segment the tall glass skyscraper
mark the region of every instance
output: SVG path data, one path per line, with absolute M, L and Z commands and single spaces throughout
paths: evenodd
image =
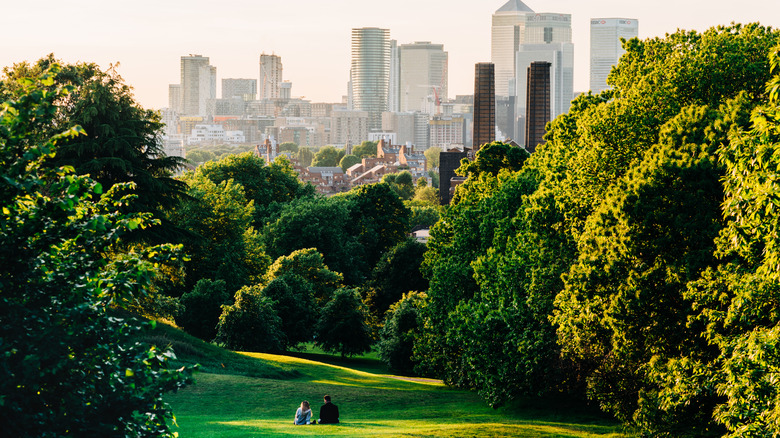
M 388 29 L 368 27 L 366 28 L 356 28 L 352 30 L 352 43 L 351 78 L 352 104 L 355 111 L 367 111 L 369 115 L 368 131 L 381 131 L 382 112 L 386 111 L 388 107 L 391 47 Z
M 592 18 L 590 30 L 590 89 L 594 94 L 603 91 L 609 88 L 606 81 L 612 67 L 617 64 L 620 58 L 626 51 L 622 48 L 621 38 L 630 39 L 638 36 L 638 20 L 631 18 Z
M 508 96 L 513 95 L 515 90 L 510 90 L 510 83 L 515 79 L 515 55 L 520 44 L 525 43 L 525 27 L 528 16 L 533 16 L 535 12 L 520 0 L 510 0 L 492 15 L 491 40 L 491 61 L 495 67 L 495 92 L 497 96 Z

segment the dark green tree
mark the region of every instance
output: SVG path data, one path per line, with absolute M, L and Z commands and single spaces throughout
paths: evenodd
M 340 353 L 342 357 L 362 354 L 370 350 L 372 342 L 369 328 L 366 322 L 367 312 L 361 301 L 359 291 L 352 289 L 343 288 L 336 291 L 332 300 L 323 307 L 320 318 L 316 325 L 316 335 L 315 344 L 321 347 L 325 352 Z
M 273 353 L 283 351 L 287 341 L 282 330 L 282 322 L 274 308 L 274 303 L 270 298 L 263 296 L 259 286 L 248 286 L 241 289 L 236 293 L 234 304 L 224 307 L 217 326 L 217 334 L 216 341 L 223 344 L 227 348 L 235 350 Z
M 312 291 L 317 306 L 321 307 L 331 299 L 334 291 L 342 286 L 343 274 L 329 270 L 325 264 L 323 255 L 312 247 L 294 251 L 288 255 L 279 257 L 269 268 L 263 279 L 264 283 L 268 284 L 274 280 L 289 275 L 294 275 L 300 277 L 308 283 Z
M 356 156 L 361 159 L 365 157 L 377 157 L 377 141 L 364 141 L 359 145 L 352 147 L 352 154 Z
M 280 152 L 290 152 L 297 153 L 299 149 L 299 145 L 293 142 L 284 142 L 279 145 L 279 148 L 278 148 Z
M 300 147 L 297 154 L 297 159 L 301 166 L 306 167 L 312 166 L 311 165 L 315 155 L 311 148 L 305 147 Z
M 117 183 L 132 182 L 135 186 L 135 197 L 130 208 L 136 212 L 151 212 L 160 223 L 142 230 L 136 230 L 127 238 L 143 238 L 158 243 L 186 237 L 182 232 L 166 220 L 164 212 L 174 206 L 186 195 L 186 184 L 173 178 L 173 173 L 183 166 L 185 160 L 179 157 L 169 157 L 164 153 L 160 135 L 163 125 L 157 112 L 144 109 L 135 101 L 131 89 L 116 71 L 116 65 L 104 71 L 91 62 L 64 66 L 57 72 L 53 83 L 45 86 L 49 91 L 58 86 L 71 86 L 70 94 L 60 96 L 54 104 L 57 110 L 51 124 L 45 128 L 46 135 L 51 136 L 71 126 L 80 125 L 87 135 L 61 139 L 56 155 L 47 160 L 49 167 L 72 166 L 77 174 L 87 174 L 107 190 Z M 37 76 L 57 62 L 52 54 L 31 65 L 25 62 L 3 70 L 3 76 L 0 80 L 0 99 L 19 90 L 17 79 Z
M 216 327 L 222 312 L 222 306 L 232 304 L 232 296 L 227 292 L 225 281 L 219 280 L 201 279 L 195 285 L 193 290 L 184 294 L 180 300 L 185 309 L 177 315 L 176 320 L 177 325 L 194 336 L 207 341 L 214 339 L 217 331 Z
M 413 357 L 414 340 L 418 334 L 423 323 L 423 319 L 421 309 L 425 304 L 426 295 L 421 292 L 411 292 L 404 295 L 401 300 L 391 306 L 388 312 L 382 329 L 380 333 L 380 340 L 378 345 L 379 357 L 392 369 L 404 373 L 412 373 L 417 363 Z
M 172 413 L 162 396 L 191 382 L 192 368 L 168 370 L 169 360 L 175 357 L 171 350 L 137 343 L 136 335 L 146 326 L 135 319 L 120 317 L 113 311 L 147 295 L 158 264 L 176 259 L 176 249 L 169 245 L 147 247 L 118 254 L 120 241 L 134 229 L 145 228 L 155 223 L 150 214 L 127 212 L 134 199 L 127 184 L 115 184 L 105 194 L 100 183 L 74 173 L 72 168 L 52 166 L 61 143 L 77 144 L 76 136 L 86 135 L 81 128 L 57 121 L 69 89 L 56 82 L 62 72 L 54 63 L 39 76 L 19 79 L 14 87 L 6 86 L 0 106 L 0 261 L 0 416 L 5 436 L 175 436 L 170 427 Z
M 421 275 L 420 268 L 426 248 L 424 244 L 420 243 L 413 239 L 406 239 L 385 252 L 373 270 L 368 285 L 371 289 L 366 298 L 366 303 L 373 316 L 379 320 L 383 320 L 386 312 L 390 306 L 400 300 L 405 293 L 412 291 L 427 291 L 429 282 Z
M 314 336 L 313 328 L 318 319 L 319 310 L 316 304 L 313 285 L 302 277 L 293 273 L 286 273 L 275 278 L 262 290 L 261 295 L 273 301 L 273 309 L 280 320 L 280 329 L 284 333 L 285 345 L 288 348 L 294 347 L 303 342 L 310 342 Z

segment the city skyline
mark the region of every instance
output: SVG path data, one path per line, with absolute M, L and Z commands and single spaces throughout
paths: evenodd
M 94 62 L 107 69 L 110 63 L 120 62 L 118 71 L 133 89 L 137 100 L 148 109 L 168 106 L 168 86 L 179 82 L 181 56 L 199 54 L 210 58 L 210 64 L 216 67 L 218 80 L 229 78 L 257 79 L 260 53 L 277 54 L 284 60 L 285 79 L 293 82 L 293 94 L 315 102 L 339 102 L 346 93 L 349 76 L 351 29 L 359 27 L 386 27 L 399 45 L 425 41 L 443 45 L 449 56 L 449 96 L 473 93 L 474 63 L 490 61 L 491 16 L 506 0 L 478 2 L 463 0 L 427 2 L 399 0 L 390 5 L 348 0 L 319 1 L 295 0 L 282 4 L 240 0 L 230 0 L 218 5 L 200 0 L 159 2 L 140 0 L 131 4 L 75 0 L 67 3 L 44 0 L 35 4 L 18 2 L 3 7 L 6 36 L 0 44 L 0 64 L 4 67 L 23 61 L 33 62 L 49 53 L 66 62 Z M 712 26 L 758 21 L 767 26 L 780 27 L 780 2 L 748 0 L 736 4 L 722 0 L 677 2 L 662 0 L 650 3 L 631 0 L 596 0 L 589 2 L 570 0 L 523 0 L 533 11 L 571 14 L 575 56 L 574 90 L 581 91 L 589 89 L 589 19 L 596 17 L 631 17 L 640 20 L 639 38 L 662 36 L 679 28 L 702 31 Z

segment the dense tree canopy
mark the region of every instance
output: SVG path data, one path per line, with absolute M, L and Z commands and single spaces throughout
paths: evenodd
M 68 99 L 68 88 L 57 82 L 62 70 L 53 64 L 39 76 L 15 78 L 17 86 L 5 88 L 0 109 L 0 258 L 0 401 L 0 421 L 7 436 L 174 436 L 169 423 L 173 414 L 161 396 L 190 382 L 192 369 L 168 370 L 169 359 L 174 357 L 171 351 L 138 343 L 133 338 L 144 326 L 136 320 L 119 317 L 112 310 L 147 295 L 158 264 L 177 258 L 176 248 L 169 245 L 145 247 L 120 253 L 120 240 L 133 230 L 153 225 L 152 215 L 127 211 L 134 198 L 129 185 L 116 183 L 105 193 L 102 184 L 73 172 L 73 168 L 53 166 L 61 144 L 77 145 L 86 134 L 83 129 L 58 118 L 63 113 L 59 103 Z

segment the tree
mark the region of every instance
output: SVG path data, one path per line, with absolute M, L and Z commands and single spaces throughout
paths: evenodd
M 302 167 L 307 167 L 311 166 L 313 160 L 315 155 L 311 148 L 305 147 L 300 147 L 297 154 L 298 161 Z
M 283 351 L 286 341 L 282 326 L 282 322 L 274 308 L 274 302 L 269 298 L 262 295 L 260 287 L 256 286 L 247 286 L 236 292 L 234 305 L 224 306 L 218 322 L 216 341 L 222 343 L 227 348 L 244 351 L 267 352 L 273 353 Z
M 335 167 L 339 165 L 340 160 L 344 157 L 345 153 L 344 149 L 338 149 L 333 146 L 324 146 L 315 154 L 311 166 L 314 167 Z
M 384 320 L 385 313 L 390 306 L 402 298 L 405 293 L 412 291 L 424 291 L 428 289 L 428 282 L 420 272 L 420 268 L 426 248 L 424 244 L 420 243 L 413 239 L 406 239 L 393 247 L 382 255 L 382 257 L 373 270 L 368 285 L 372 290 L 365 299 L 369 309 L 378 320 Z
M 295 153 L 298 152 L 299 148 L 298 144 L 297 144 L 293 142 L 284 142 L 280 144 L 278 148 L 280 152 L 291 152 Z
M 286 273 L 275 278 L 262 290 L 261 295 L 273 301 L 273 310 L 280 320 L 280 329 L 284 336 L 286 348 L 294 347 L 303 342 L 311 341 L 314 336 L 313 328 L 318 319 L 319 313 L 314 294 L 313 285 L 301 276 L 294 273 Z
M 2 289 L 0 296 L 0 418 L 4 434 L 15 436 L 175 436 L 167 422 L 173 418 L 170 407 L 163 401 L 163 393 L 174 391 L 192 381 L 193 368 L 168 369 L 172 350 L 137 343 L 134 336 L 148 324 L 118 316 L 113 310 L 145 296 L 158 264 L 176 259 L 176 248 L 169 245 L 143 247 L 118 254 L 119 244 L 132 230 L 153 225 L 152 215 L 126 211 L 133 199 L 129 184 L 115 184 L 105 193 L 97 182 L 66 167 L 52 166 L 61 143 L 75 144 L 74 136 L 85 135 L 83 128 L 58 123 L 59 105 L 73 88 L 55 83 L 62 71 L 54 63 L 38 77 L 18 78 L 15 86 L 6 88 L 0 108 L 0 225 L 0 282 Z
M 135 192 L 138 196 L 133 199 L 131 208 L 136 212 L 150 212 L 161 222 L 143 230 L 136 230 L 125 238 L 147 239 L 157 243 L 184 238 L 183 234 L 165 219 L 164 212 L 174 206 L 186 195 L 186 185 L 171 175 L 186 163 L 183 158 L 165 156 L 160 134 L 163 126 L 158 113 L 141 108 L 133 97 L 132 90 L 116 71 L 116 65 L 104 72 L 94 63 L 79 63 L 62 67 L 53 78 L 54 82 L 45 86 L 49 91 L 60 85 L 72 87 L 70 93 L 60 96 L 54 104 L 57 109 L 52 125 L 45 127 L 47 135 L 52 136 L 68 126 L 81 125 L 86 135 L 60 139 L 57 154 L 47 160 L 47 165 L 53 168 L 72 166 L 79 175 L 88 174 L 108 191 L 116 183 L 131 182 L 135 184 Z M 33 65 L 22 63 L 4 69 L 0 87 L 0 99 L 21 89 L 16 79 L 37 76 L 58 61 L 50 54 Z
M 352 154 L 356 156 L 361 159 L 365 157 L 373 157 L 377 156 L 377 149 L 378 141 L 364 141 L 359 145 L 352 147 Z
M 355 234 L 349 232 L 346 228 L 351 221 L 349 205 L 340 198 L 325 198 L 315 197 L 295 200 L 286 205 L 282 209 L 264 228 L 262 237 L 267 253 L 274 258 L 290 255 L 295 251 L 310 248 L 314 248 L 323 255 L 325 264 L 332 270 L 342 273 L 346 282 L 357 285 L 366 269 L 363 265 L 363 251 Z
M 231 179 L 216 184 L 202 174 L 197 173 L 185 175 L 184 179 L 190 187 L 190 200 L 181 203 L 179 207 L 170 212 L 171 220 L 182 228 L 192 233 L 197 237 L 185 243 L 184 247 L 191 259 L 185 266 L 186 273 L 183 284 L 178 286 L 185 291 L 192 290 L 199 279 L 223 280 L 226 284 L 226 289 L 231 294 L 243 286 L 255 283 L 265 272 L 271 261 L 262 249 L 261 237 L 251 225 L 254 214 L 254 203 L 246 199 L 242 186 Z M 181 295 L 181 291 L 172 290 L 171 295 Z
M 354 155 L 350 154 L 351 155 L 346 155 L 340 160 L 339 165 L 345 173 L 350 167 L 351 167 L 356 164 L 357 164 L 361 163 L 361 159 Z
M 251 151 L 236 155 L 230 155 L 220 160 L 206 163 L 198 168 L 195 173 L 211 180 L 215 185 L 231 179 L 242 186 L 247 199 L 253 201 L 255 209 L 253 224 L 258 229 L 264 225 L 268 218 L 286 203 L 294 199 L 313 196 L 314 192 L 314 187 L 299 180 L 297 174 L 288 160 L 282 157 L 277 158 L 274 162 L 267 166 L 263 159 L 258 157 Z
M 380 341 L 378 346 L 379 356 L 389 368 L 404 373 L 412 373 L 417 363 L 413 357 L 414 341 L 424 321 L 420 310 L 425 304 L 426 295 L 421 292 L 411 292 L 404 295 L 401 300 L 391 306 L 387 313 L 384 324 L 380 334 Z
M 424 154 L 426 158 L 427 162 L 427 170 L 433 170 L 438 169 L 440 161 L 440 154 L 442 151 L 440 147 L 436 146 L 432 146 L 425 150 Z
M 336 291 L 332 300 L 323 307 L 320 318 L 316 326 L 317 337 L 314 342 L 326 352 L 340 353 L 342 357 L 356 355 L 369 351 L 372 343 L 369 327 L 366 323 L 366 310 L 361 301 L 359 291 L 352 289 L 343 288 Z
M 392 173 L 386 174 L 382 177 L 381 182 L 387 184 L 397 195 L 399 197 L 404 200 L 408 200 L 412 198 L 415 190 L 411 173 L 407 171 L 402 171 L 398 173 Z
M 294 251 L 288 255 L 279 257 L 269 268 L 263 279 L 265 284 L 270 284 L 273 280 L 290 275 L 297 276 L 307 282 L 312 291 L 317 306 L 321 307 L 331 299 L 334 291 L 340 287 L 343 280 L 343 275 L 337 272 L 332 271 L 325 265 L 323 255 L 314 248 L 307 248 Z
M 225 281 L 220 280 L 200 279 L 195 285 L 193 290 L 184 294 L 180 299 L 185 309 L 176 317 L 176 323 L 187 332 L 201 339 L 208 341 L 214 339 L 217 331 L 216 327 L 222 312 L 222 306 L 232 304 L 232 296 L 227 292 Z
M 440 218 L 441 215 L 439 206 L 427 205 L 422 206 L 416 205 L 412 205 L 410 208 L 410 214 L 409 225 L 411 229 L 431 228 Z

